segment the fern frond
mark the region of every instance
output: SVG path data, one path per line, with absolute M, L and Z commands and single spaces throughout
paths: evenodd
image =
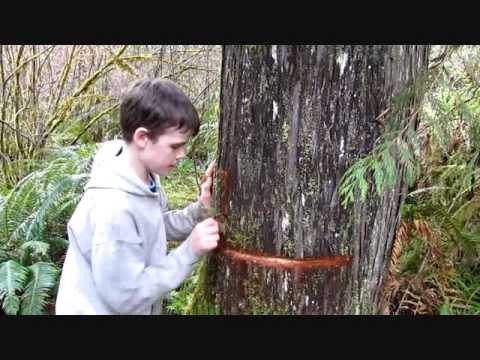
M 44 313 L 44 308 L 47 303 L 47 300 L 50 295 L 50 292 L 55 286 L 59 272 L 56 266 L 52 263 L 38 262 L 29 267 L 31 274 L 30 280 L 26 286 L 25 291 L 22 296 L 20 314 L 25 315 L 40 315 Z
M 44 241 L 44 232 L 47 222 L 48 215 L 56 208 L 60 206 L 63 202 L 65 195 L 75 184 L 70 176 L 65 176 L 56 183 L 49 187 L 48 191 L 42 204 L 35 212 L 33 219 L 30 223 L 25 235 L 26 241 Z
M 47 256 L 50 246 L 48 243 L 41 241 L 35 241 L 31 240 L 33 241 L 28 241 L 21 245 L 21 250 L 26 251 L 24 250 L 28 250 L 32 252 L 32 255 L 37 256 Z
M 8 294 L 4 297 L 2 307 L 6 315 L 17 315 L 20 308 L 20 297 L 14 294 L 13 295 L 9 294 Z
M 50 215 L 52 218 L 56 219 L 60 218 L 65 215 L 70 216 L 73 212 L 76 206 L 80 200 L 82 195 L 81 193 L 75 194 L 77 193 L 71 193 L 64 199 L 63 200 L 61 205 L 53 209 Z
M 29 270 L 25 267 L 12 260 L 0 264 L 0 297 L 4 297 L 2 306 L 6 314 L 16 314 L 18 311 L 18 307 L 19 301 L 15 292 L 23 290 L 26 281 L 27 281 Z
M 4 250 L 5 249 L 0 248 L 0 263 L 2 263 L 10 258 L 9 254 Z
M 21 247 L 22 242 L 39 241 L 48 242 L 49 237 L 63 235 L 54 233 L 47 236 L 47 229 L 51 231 L 59 221 L 65 221 L 70 215 L 83 193 L 83 186 L 87 180 L 89 175 L 84 169 L 88 168 L 89 164 L 88 158 L 94 155 L 93 146 L 86 147 L 70 147 L 57 149 L 51 153 L 60 157 L 50 159 L 52 155 L 48 155 L 42 169 L 35 171 L 22 179 L 5 197 L 0 212 L 0 239 L 6 240 L 10 247 L 14 246 L 17 250 L 21 250 L 24 254 L 17 254 L 17 258 L 29 259 L 33 255 L 29 247 Z
M 9 239 L 12 237 L 12 233 L 25 221 L 25 219 L 29 214 L 31 209 L 34 208 L 37 202 L 37 190 L 34 185 L 34 180 L 35 174 L 31 174 L 22 181 L 13 189 L 10 192 L 7 196 L 3 207 L 0 213 L 1 228 L 0 230 L 2 238 Z

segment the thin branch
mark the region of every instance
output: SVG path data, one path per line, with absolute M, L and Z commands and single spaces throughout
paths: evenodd
M 34 142 L 34 140 L 30 137 L 14 127 L 7 122 L 4 121 L 0 119 L 0 123 L 3 125 L 5 125 L 10 128 L 13 132 L 17 132 L 18 130 L 18 134 L 26 139 L 30 142 Z
M 31 61 L 37 58 L 50 49 L 56 46 L 54 45 L 47 48 L 31 57 L 27 59 L 16 67 L 13 71 L 13 72 L 8 75 L 3 82 L 3 84 L 5 84 L 14 76 L 27 64 Z
M 74 45 L 70 54 L 64 67 L 63 66 L 62 74 L 58 81 L 59 85 L 58 86 L 58 90 L 56 98 L 54 102 L 54 109 L 58 109 L 58 104 L 60 100 L 68 75 L 70 72 L 76 48 L 76 46 Z M 52 111 L 51 108 L 52 103 L 50 103 L 48 107 L 48 112 Z
M 75 144 L 86 131 L 105 115 L 117 108 L 118 108 L 120 104 L 118 103 L 104 110 L 92 119 L 85 127 L 70 144 L 71 145 L 75 145 Z
M 126 49 L 129 45 L 123 45 L 117 52 L 107 63 L 90 77 L 86 80 L 81 85 L 70 98 L 65 101 L 63 109 L 56 113 L 47 121 L 46 130 L 39 140 L 37 145 L 39 145 L 61 124 L 65 119 L 63 117 L 70 108 L 72 104 L 73 100 L 79 96 L 83 92 L 87 90 L 97 78 L 101 76 L 109 67 L 115 63 L 120 56 Z
M 219 79 L 217 78 L 216 78 L 208 84 L 195 98 L 192 102 L 194 105 L 203 94 L 204 93 L 212 86 L 210 85 L 212 85 Z

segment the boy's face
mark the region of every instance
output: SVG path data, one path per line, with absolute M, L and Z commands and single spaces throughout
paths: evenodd
M 167 175 L 176 167 L 177 161 L 186 156 L 186 145 L 191 133 L 191 131 L 184 128 L 179 129 L 175 127 L 171 127 L 166 129 L 164 133 L 159 136 L 156 141 L 148 139 L 142 153 L 142 161 L 145 167 L 151 172 L 163 176 Z

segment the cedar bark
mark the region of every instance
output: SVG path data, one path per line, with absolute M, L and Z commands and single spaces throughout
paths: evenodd
M 356 197 L 354 204 L 343 209 L 338 194 L 339 181 L 349 166 L 372 150 L 376 141 L 385 131 L 384 125 L 375 119 L 392 106 L 392 99 L 421 78 L 427 67 L 429 46 L 306 46 L 225 46 L 223 50 L 221 81 L 218 174 L 215 186 L 216 205 L 225 227 L 221 247 L 208 258 L 205 282 L 205 300 L 225 314 L 277 313 L 282 314 L 371 314 L 376 313 L 382 281 L 387 271 L 393 239 L 400 217 L 400 209 L 406 190 L 404 178 L 400 176 L 393 189 L 385 190 L 380 197 L 373 194 L 363 203 Z M 326 267 L 294 266 L 268 265 L 226 249 L 231 248 L 264 256 L 289 258 L 299 260 L 308 258 L 350 256 L 348 264 Z M 396 111 L 407 116 L 413 112 L 420 95 Z

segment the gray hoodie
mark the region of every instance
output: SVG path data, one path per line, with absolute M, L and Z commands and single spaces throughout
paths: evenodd
M 153 192 L 126 164 L 124 151 L 118 155 L 123 142 L 117 140 L 107 143 L 96 155 L 90 179 L 86 186 L 84 194 L 68 224 L 69 245 L 62 271 L 56 303 L 56 314 L 161 314 L 162 300 L 166 293 L 178 287 L 191 272 L 195 263 L 199 260 L 199 256 L 192 251 L 190 244 L 190 234 L 196 224 L 207 217 L 207 211 L 198 201 L 181 210 L 168 211 L 166 196 L 156 177 L 157 191 Z M 167 254 L 166 240 L 185 240 L 176 248 Z

